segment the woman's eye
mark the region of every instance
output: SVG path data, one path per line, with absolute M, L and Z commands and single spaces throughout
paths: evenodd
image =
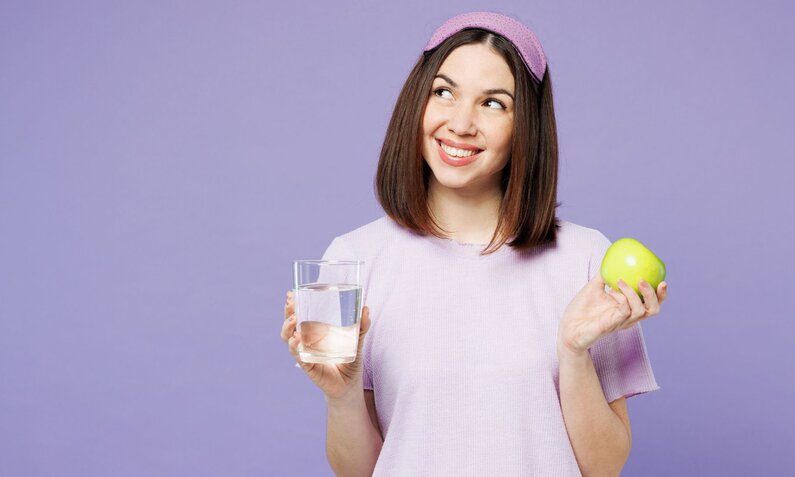
M 506 109 L 505 105 L 501 102 L 497 100 L 493 99 L 488 99 L 485 104 L 492 103 L 499 105 L 499 109 Z M 449 90 L 445 88 L 439 88 L 433 91 L 433 92 L 436 96 L 440 96 L 441 92 L 446 92 L 451 94 Z M 491 109 L 495 109 L 493 108 L 488 108 Z
M 488 103 L 492 102 L 499 105 L 501 109 L 506 109 L 504 104 L 497 100 L 493 99 L 490 99 L 486 101 Z
M 439 95 L 438 93 L 442 92 L 446 92 L 451 93 L 445 88 L 439 88 L 434 91 L 434 94 Z

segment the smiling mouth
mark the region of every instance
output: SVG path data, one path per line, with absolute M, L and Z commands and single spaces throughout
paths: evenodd
M 482 150 L 480 150 L 476 153 L 461 157 L 451 155 L 446 152 L 442 146 L 442 144 L 437 139 L 437 150 L 440 157 L 442 161 L 448 165 L 456 167 L 460 167 L 465 166 L 473 162 L 478 159 Z
M 442 150 L 446 153 L 448 157 L 461 160 L 470 157 L 475 156 L 482 152 L 484 149 L 469 150 L 450 147 L 440 141 L 441 140 L 436 139 L 435 141 Z M 460 155 L 462 151 L 465 155 Z

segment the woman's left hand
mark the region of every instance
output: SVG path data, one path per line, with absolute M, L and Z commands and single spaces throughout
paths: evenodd
M 646 281 L 641 280 L 639 286 L 644 298 L 642 302 L 636 291 L 620 279 L 618 285 L 620 292 L 610 288 L 608 292 L 604 291 L 605 283 L 598 272 L 573 299 L 567 307 L 560 325 L 558 337 L 558 350 L 580 355 L 584 353 L 600 338 L 615 331 L 630 328 L 638 322 L 659 313 L 661 306 L 667 295 L 667 283 L 663 281 L 658 286 L 656 293 Z

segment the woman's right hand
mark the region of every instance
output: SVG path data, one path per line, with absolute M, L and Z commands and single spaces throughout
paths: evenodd
M 342 399 L 354 393 L 361 393 L 363 389 L 362 382 L 362 349 L 364 337 L 370 326 L 369 308 L 364 305 L 362 312 L 357 353 L 354 362 L 339 364 L 317 363 L 306 363 L 301 360 L 298 353 L 298 346 L 301 341 L 300 335 L 296 329 L 297 320 L 294 311 L 294 297 L 292 291 L 288 291 L 285 306 L 285 320 L 281 329 L 281 337 L 288 345 L 289 350 L 299 365 L 309 377 L 325 394 L 327 399 Z

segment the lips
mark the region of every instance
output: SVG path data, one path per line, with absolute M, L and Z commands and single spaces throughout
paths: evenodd
M 472 145 L 462 143 L 458 143 L 454 141 L 448 139 L 442 138 L 436 138 L 437 142 L 441 142 L 450 147 L 464 150 L 480 152 L 482 149 Z
M 437 150 L 441 158 L 446 164 L 457 167 L 465 166 L 473 162 L 478 159 L 480 154 L 482 150 L 477 153 L 467 157 L 462 158 L 458 158 L 450 156 L 441 148 L 440 141 L 436 139 L 437 146 Z

